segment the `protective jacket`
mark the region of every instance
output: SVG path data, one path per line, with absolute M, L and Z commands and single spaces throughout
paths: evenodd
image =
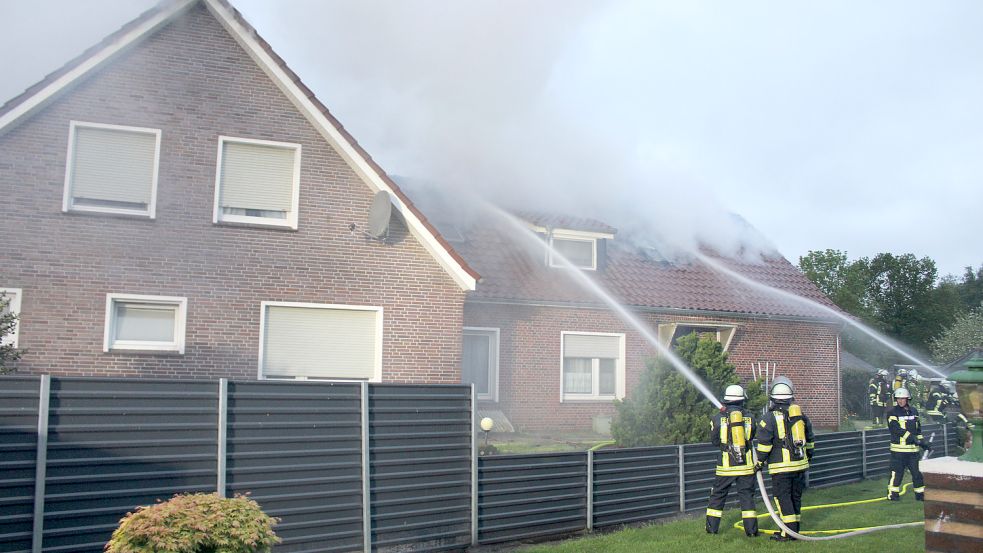
M 888 424 L 891 434 L 890 451 L 898 453 L 917 453 L 919 449 L 919 444 L 924 443 L 919 416 L 917 409 L 911 406 L 901 407 L 897 405 L 889 413 Z
M 719 448 L 721 452 L 716 468 L 716 476 L 737 476 L 754 474 L 754 464 L 750 449 L 751 440 L 754 436 L 755 430 L 754 422 L 750 413 L 735 405 L 727 405 L 727 410 L 714 415 L 712 419 L 710 437 L 711 443 Z M 743 462 L 735 457 L 730 426 L 730 416 L 733 411 L 742 411 L 745 438 L 747 444 Z
M 890 385 L 883 378 L 875 377 L 869 381 L 868 389 L 869 405 L 877 407 L 886 407 L 890 402 L 892 393 Z
M 927 409 L 926 414 L 933 417 L 946 417 L 946 410 L 950 407 L 958 407 L 959 403 L 954 396 L 943 389 L 939 388 L 930 394 L 927 404 Z M 965 416 L 960 412 L 956 414 L 958 419 L 964 423 L 968 422 Z
M 809 466 L 809 462 L 814 446 L 814 436 L 811 423 L 805 415 L 800 416 L 805 424 L 805 441 L 801 446 L 794 444 L 791 433 L 793 424 L 798 421 L 800 417 L 790 417 L 788 411 L 789 403 L 778 403 L 773 405 L 758 424 L 756 435 L 758 443 L 757 450 L 759 457 L 759 461 L 767 462 L 770 474 L 805 471 Z
M 908 384 L 908 379 L 896 376 L 892 384 L 892 390 L 896 390 L 899 388 L 906 388 Z

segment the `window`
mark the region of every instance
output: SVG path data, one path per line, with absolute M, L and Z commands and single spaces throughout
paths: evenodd
M 624 334 L 581 333 L 565 332 L 561 334 L 562 364 L 562 400 L 607 400 L 624 397 L 625 393 Z
M 299 144 L 231 138 L 223 136 L 219 138 L 215 200 L 213 223 L 226 222 L 297 228 L 301 148 Z
M 659 325 L 659 331 L 660 339 L 665 346 L 671 348 L 675 348 L 679 339 L 692 333 L 695 332 L 701 335 L 708 335 L 722 344 L 724 352 L 728 350 L 736 330 L 736 326 L 731 324 L 703 323 L 671 323 Z
M 275 302 L 262 302 L 259 365 L 259 378 L 278 379 L 363 380 L 381 382 L 382 351 L 382 307 L 377 307 Z
M 107 294 L 106 319 L 104 351 L 129 350 L 162 351 L 184 353 L 187 298 L 175 297 L 118 294 Z
M 550 240 L 552 248 L 550 252 L 550 266 L 555 267 L 564 267 L 565 265 L 562 260 L 554 258 L 554 252 L 558 253 L 568 260 L 570 263 L 579 268 L 592 270 L 596 269 L 596 240 L 593 238 L 578 238 L 557 236 L 555 233 Z
M 80 211 L 135 215 L 154 218 L 161 130 L 155 129 L 98 124 L 72 121 L 70 127 L 63 206 L 63 211 Z
M 0 288 L 0 292 L 8 303 L 2 312 L 9 313 L 20 314 L 21 306 L 22 290 L 18 288 Z M 11 345 L 16 349 L 18 346 L 18 340 L 20 325 L 20 321 L 18 320 L 11 333 L 3 337 L 2 341 L 2 345 Z
M 462 355 L 462 382 L 475 385 L 477 399 L 497 401 L 498 397 L 498 365 L 499 343 L 499 328 L 473 328 L 465 327 L 463 332 Z

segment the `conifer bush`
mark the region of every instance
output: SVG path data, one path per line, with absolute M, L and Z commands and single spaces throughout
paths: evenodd
M 150 506 L 141 506 L 123 518 L 104 549 L 108 553 L 268 553 L 279 540 L 273 529 L 278 520 L 265 514 L 257 503 L 245 496 L 239 495 L 233 498 L 221 498 L 214 494 L 176 494 L 172 499 Z
M 612 423 L 612 437 L 623 447 L 634 447 L 708 442 L 711 417 L 718 410 L 690 382 L 664 359 L 649 363 L 640 383 L 625 400 L 616 403 L 616 415 Z M 767 396 L 760 381 L 742 383 L 733 364 L 729 363 L 721 344 L 713 338 L 692 333 L 677 340 L 675 354 L 704 381 L 718 399 L 722 397 L 724 389 L 731 384 L 744 384 L 748 397 L 746 408 L 757 414 L 767 401 Z

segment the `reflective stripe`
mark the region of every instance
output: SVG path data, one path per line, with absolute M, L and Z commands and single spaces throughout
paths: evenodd
M 723 476 L 741 476 L 754 474 L 754 470 L 752 465 L 750 468 L 743 465 L 727 468 L 717 466 L 716 475 Z
M 721 518 L 723 513 L 722 510 L 718 510 L 709 508 L 707 508 L 706 515 L 718 518 Z
M 751 510 L 747 511 L 742 511 L 742 518 L 756 518 L 757 514 L 758 513 L 754 510 Z
M 808 442 L 805 444 L 805 448 L 808 449 L 814 449 L 815 445 L 813 442 Z
M 768 453 L 773 449 L 773 445 L 769 444 L 763 444 L 759 443 L 757 447 L 757 451 L 764 453 Z
M 918 446 L 916 445 L 896 444 L 892 443 L 890 447 L 890 452 L 907 453 L 918 453 Z
M 769 474 L 775 474 L 779 473 L 803 471 L 809 468 L 809 462 L 805 459 L 796 461 L 773 463 L 768 463 Z M 782 450 L 786 452 L 788 450 Z
M 915 493 L 924 493 L 925 491 L 925 487 L 923 486 L 921 487 L 912 488 Z

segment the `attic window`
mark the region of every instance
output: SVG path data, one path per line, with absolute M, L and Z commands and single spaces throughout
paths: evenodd
M 704 323 L 671 323 L 667 324 L 659 325 L 659 333 L 661 342 L 667 347 L 674 349 L 677 345 L 679 339 L 695 332 L 702 336 L 707 335 L 713 339 L 721 343 L 725 352 L 728 350 L 736 330 L 736 326 L 728 324 Z
M 216 185 L 215 209 L 213 223 L 225 222 L 287 227 L 296 230 L 299 195 L 299 183 L 301 148 L 300 144 L 233 138 L 222 136 L 219 140 Z
M 596 270 L 597 264 L 597 243 L 595 238 L 587 238 L 570 236 L 554 233 L 550 241 L 551 249 L 549 255 L 549 266 L 554 267 L 562 267 L 566 266 L 560 258 L 555 256 L 554 252 L 558 253 L 579 269 Z

